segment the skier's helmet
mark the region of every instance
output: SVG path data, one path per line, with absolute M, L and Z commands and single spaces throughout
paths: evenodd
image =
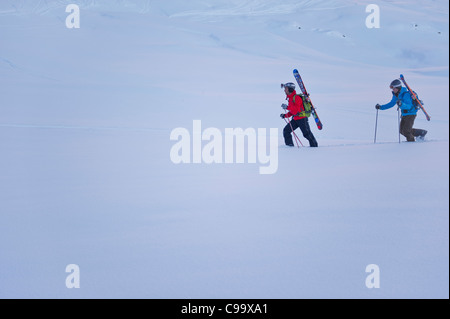
M 291 90 L 295 90 L 296 87 L 294 83 L 290 82 L 287 83 L 282 86 L 285 87 Z
M 399 79 L 395 79 L 395 80 L 391 82 L 390 87 L 392 89 L 397 88 L 401 88 L 402 86 L 402 84 L 400 80 Z

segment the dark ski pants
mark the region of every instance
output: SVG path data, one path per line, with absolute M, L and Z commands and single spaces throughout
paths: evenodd
M 425 130 L 412 128 L 414 124 L 416 117 L 416 115 L 405 115 L 407 116 L 402 116 L 400 124 L 400 133 L 404 136 L 405 136 L 408 142 L 413 142 L 415 141 L 415 137 L 423 136 L 425 132 Z
M 283 135 L 285 140 L 285 144 L 289 146 L 293 146 L 294 145 L 293 140 L 292 134 L 291 134 L 293 130 L 295 131 L 299 127 L 302 132 L 303 136 L 308 140 L 311 147 L 318 147 L 318 144 L 312 132 L 311 131 L 310 126 L 308 120 L 306 117 L 298 120 L 291 120 L 290 124 L 286 125 L 283 131 Z M 292 129 L 291 127 L 292 124 Z

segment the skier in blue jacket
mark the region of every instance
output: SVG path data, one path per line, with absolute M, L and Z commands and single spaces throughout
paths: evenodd
M 416 137 L 423 139 L 427 133 L 427 130 L 417 129 L 413 128 L 414 122 L 416 118 L 417 114 L 417 109 L 413 102 L 411 95 L 407 88 L 403 87 L 400 80 L 396 79 L 391 83 L 390 87 L 392 91 L 393 96 L 391 101 L 384 105 L 377 104 L 375 109 L 384 110 L 389 109 L 396 105 L 401 109 L 400 133 L 405 136 L 408 142 L 414 142 Z

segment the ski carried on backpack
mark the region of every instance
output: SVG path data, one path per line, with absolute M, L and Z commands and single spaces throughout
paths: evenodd
M 400 76 L 400 79 L 406 87 L 411 95 L 412 98 L 414 103 L 417 103 L 418 107 L 423 111 L 425 115 L 427 120 L 430 121 L 431 119 L 431 118 L 424 108 L 423 106 L 423 102 L 419 99 L 417 95 L 409 86 L 406 82 L 404 77 L 402 73 Z
M 306 100 L 310 105 L 311 109 L 311 113 L 313 116 L 315 120 L 317 126 L 319 130 L 322 130 L 323 128 L 322 122 L 321 122 L 315 109 L 311 101 L 308 93 L 305 87 L 302 79 L 297 69 L 294 69 L 293 72 L 295 78 Z

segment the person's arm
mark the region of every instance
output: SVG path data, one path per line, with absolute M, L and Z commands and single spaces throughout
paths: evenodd
M 397 100 L 398 100 L 396 96 L 394 94 L 392 98 L 392 99 L 389 103 L 382 105 L 380 105 L 379 109 L 382 110 L 390 109 L 391 108 L 396 105 Z

